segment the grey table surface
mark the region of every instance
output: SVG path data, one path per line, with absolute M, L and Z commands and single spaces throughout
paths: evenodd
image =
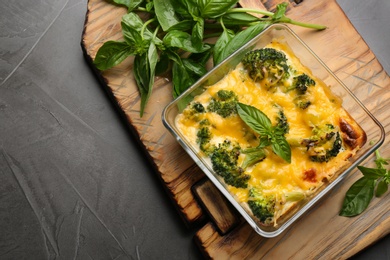
M 84 59 L 80 44 L 86 9 L 87 0 L 0 0 L 0 236 L 0 259 L 201 259 L 201 255 L 192 240 L 195 231 L 187 228 L 175 210 L 154 171 L 150 166 L 135 139 L 128 130 L 97 81 Z M 390 74 L 390 0 L 338 0 L 340 5 L 375 54 L 386 71 Z M 390 259 L 390 235 L 353 257 L 355 259 Z

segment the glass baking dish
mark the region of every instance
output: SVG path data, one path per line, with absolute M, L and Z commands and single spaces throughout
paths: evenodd
M 200 168 L 204 171 L 207 176 L 222 193 L 233 205 L 243 217 L 254 229 L 260 235 L 266 237 L 274 237 L 280 234 L 288 227 L 299 218 L 337 184 L 352 170 L 360 163 L 376 150 L 384 142 L 384 129 L 378 121 L 354 95 L 329 69 L 308 47 L 288 26 L 280 24 L 276 24 L 269 27 L 218 65 L 211 70 L 185 92 L 165 107 L 162 114 L 162 119 L 165 126 Z M 317 193 L 293 212 L 289 216 L 284 222 L 277 226 L 267 227 L 259 224 L 235 198 L 227 189 L 226 185 L 203 158 L 198 155 L 198 150 L 190 144 L 190 143 L 175 125 L 175 118 L 194 98 L 210 86 L 222 79 L 230 70 L 234 69 L 248 51 L 256 49 L 262 48 L 275 39 L 286 44 L 300 60 L 302 64 L 311 70 L 312 74 L 329 86 L 332 93 L 341 99 L 343 108 L 347 111 L 366 133 L 368 142 L 349 160 L 350 164 L 340 172 L 338 172 L 328 184 L 323 186 Z

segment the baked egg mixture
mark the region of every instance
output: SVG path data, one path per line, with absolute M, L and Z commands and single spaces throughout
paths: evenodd
M 275 41 L 263 48 L 263 54 L 259 54 L 258 50 L 254 50 L 221 80 L 193 99 L 177 117 L 175 123 L 180 132 L 222 181 L 233 196 L 262 226 L 277 226 L 292 212 L 309 199 L 324 185 L 348 165 L 348 161 L 366 141 L 366 134 L 343 108 L 340 99 L 331 93 L 329 87 L 315 77 L 310 70 L 301 64 L 299 60 L 285 44 Z M 237 112 L 237 102 L 256 108 L 266 115 L 274 128 L 279 127 L 290 148 L 291 157 L 289 161 L 278 156 L 273 149 L 269 137 L 261 135 L 246 124 Z M 260 59 L 262 63 L 256 63 Z

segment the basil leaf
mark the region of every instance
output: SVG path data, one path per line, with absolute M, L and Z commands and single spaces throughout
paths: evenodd
M 131 0 L 113 0 L 113 2 L 117 4 L 126 6 L 126 7 L 131 5 L 131 2 L 134 2 Z
M 186 0 L 170 0 L 172 4 L 175 8 L 175 11 L 185 19 L 192 19 L 192 16 L 190 10 L 192 11 L 192 10 L 196 8 L 196 5 L 193 4 Z
M 192 30 L 192 42 L 194 46 L 196 46 L 197 49 L 202 49 L 203 43 L 204 26 L 204 22 L 203 18 L 196 18 L 196 23 Z
M 264 148 L 270 145 L 271 145 L 271 140 L 270 136 L 260 136 L 260 143 L 258 147 L 260 148 Z
M 147 12 L 152 12 L 152 11 L 154 7 L 154 1 L 152 2 L 147 2 L 145 6 Z
M 152 41 L 149 47 L 148 52 L 141 55 L 137 55 L 134 60 L 133 71 L 141 97 L 141 101 L 140 114 L 141 118 L 143 116 L 144 110 L 152 92 L 154 81 L 155 70 L 158 59 L 158 55 L 157 50 L 155 45 Z
M 173 25 L 168 29 L 169 31 L 173 30 L 184 31 L 190 31 L 193 26 L 193 21 L 191 20 L 183 20 Z
M 171 71 L 172 79 L 172 83 L 173 87 L 172 94 L 173 98 L 176 98 L 195 82 L 191 77 L 186 69 L 184 65 L 181 57 L 174 51 L 170 49 L 166 49 L 164 52 L 169 58 L 169 59 L 173 61 L 172 72 Z M 183 103 L 185 103 L 182 109 L 188 104 L 184 101 Z
M 173 81 L 173 88 L 174 86 L 173 97 L 175 98 L 177 97 L 186 90 L 197 81 L 200 77 L 204 75 L 207 71 L 204 64 L 199 63 L 187 58 L 182 58 L 180 63 L 174 63 L 172 71 Z
M 122 33 L 125 40 L 129 45 L 134 45 L 136 49 L 136 54 L 143 54 L 147 49 L 149 45 L 149 41 L 152 39 L 153 35 L 148 29 L 145 29 L 143 35 L 141 35 L 141 31 L 143 26 L 143 22 L 138 15 L 133 13 L 130 13 L 123 16 L 121 21 Z
M 261 161 L 267 156 L 262 148 L 255 147 L 257 148 L 251 148 L 243 150 L 242 153 L 245 154 L 245 157 L 243 162 L 241 166 L 244 169 L 255 164 L 256 163 Z
M 194 45 L 192 39 L 191 35 L 185 32 L 174 30 L 168 32 L 163 39 L 164 45 L 167 47 L 176 47 L 184 50 L 189 52 L 196 53 L 204 52 L 210 48 L 210 46 L 206 44 L 198 45 Z
M 137 86 L 141 96 L 146 95 L 147 93 L 148 86 L 150 73 L 149 72 L 149 65 L 146 54 L 141 54 L 143 55 L 139 55 L 135 56 L 134 60 L 133 69 L 134 76 L 137 83 Z
M 208 50 L 200 53 L 193 53 L 188 56 L 188 58 L 189 58 L 195 62 L 202 64 L 205 68 L 206 66 L 206 64 L 209 60 L 212 54 L 213 50 L 213 48 L 209 48 Z
M 174 62 L 183 66 L 182 61 L 182 59 L 177 52 L 169 48 L 164 51 L 164 54 L 168 56 L 170 60 L 172 60 Z
M 128 12 L 131 12 L 141 4 L 145 1 L 143 0 L 131 0 L 129 4 L 127 5 L 128 7 Z
M 284 135 L 274 134 L 272 143 L 271 144 L 271 145 L 273 152 L 286 161 L 286 162 L 291 163 L 291 148 Z
M 122 28 L 122 32 L 124 36 L 126 41 L 137 44 L 140 43 L 139 37 L 147 42 L 153 39 L 154 43 L 157 45 L 161 45 L 162 41 L 158 38 L 157 37 L 153 37 L 153 33 L 147 28 L 146 27 L 143 31 L 143 35 L 141 35 L 141 32 L 143 28 L 144 24 L 140 17 L 137 14 L 133 13 L 128 13 L 122 17 L 121 24 Z
M 363 177 L 358 180 L 351 186 L 347 192 L 343 202 L 342 208 L 339 214 L 341 216 L 351 217 L 358 215 L 364 211 L 368 206 L 370 202 L 373 197 L 375 185 L 375 180 Z
M 236 34 L 227 44 L 224 49 L 219 58 L 219 62 L 223 60 L 229 56 L 261 32 L 269 25 L 271 24 L 271 22 L 265 21 L 263 22 L 259 22 L 258 24 L 251 26 L 244 30 Z
M 111 41 L 107 41 L 100 47 L 97 53 L 93 62 L 96 67 L 100 70 L 105 70 L 115 66 L 119 64 L 129 56 L 134 54 L 134 48 L 125 42 Z
M 357 166 L 357 167 L 363 174 L 366 178 L 373 179 L 377 179 L 384 176 L 386 172 L 386 170 L 385 169 L 381 169 L 369 168 L 361 166 Z
M 213 51 L 214 51 L 213 56 L 213 60 L 214 66 L 215 66 L 220 63 L 223 59 L 224 58 L 223 54 L 226 46 L 229 41 L 231 41 L 235 34 L 234 31 L 230 30 L 231 29 L 224 28 L 223 32 L 217 40 L 214 46 Z
M 188 72 L 186 68 L 183 64 L 174 63 L 173 66 L 172 70 L 173 86 L 173 97 L 176 98 L 187 89 L 196 81 Z
M 141 32 L 142 28 L 144 24 L 141 18 L 135 13 L 132 12 L 122 16 L 121 22 L 122 28 L 124 24 L 125 25 L 139 32 Z M 153 35 L 147 28 L 144 33 L 144 37 L 145 39 L 149 39 L 152 38 Z
M 199 0 L 187 0 L 186 3 L 187 9 L 192 18 L 196 17 L 200 17 L 201 15 L 199 5 Z
M 151 75 L 154 75 L 155 69 L 158 59 L 158 55 L 156 45 L 152 42 L 149 47 L 148 54 L 148 58 L 150 66 L 150 69 Z
M 175 12 L 175 9 L 170 0 L 165 0 L 163 1 L 154 1 L 154 8 L 156 16 L 161 27 L 164 31 L 168 31 L 172 26 L 174 26 L 180 22 L 180 20 L 177 16 Z
M 238 0 L 199 0 L 195 2 L 197 2 L 200 13 L 203 18 L 215 18 L 220 16 L 233 7 L 237 4 Z
M 183 65 L 185 66 L 186 70 L 199 77 L 200 77 L 207 73 L 207 71 L 204 65 L 204 64 L 199 63 L 194 61 L 190 59 L 182 59 Z
M 388 185 L 385 179 L 383 179 L 379 181 L 377 186 L 375 195 L 376 197 L 380 197 L 387 192 L 388 188 Z
M 130 12 L 132 11 L 140 5 L 143 1 L 144 0 L 113 0 L 116 4 L 123 5 L 127 7 L 128 8 L 128 12 Z
M 159 60 L 156 65 L 156 69 L 155 74 L 157 75 L 161 75 L 169 71 L 170 67 L 170 61 L 171 61 L 168 55 L 164 52 L 160 54 Z
M 153 33 L 146 27 L 143 31 L 144 24 L 140 17 L 134 13 L 130 13 L 123 16 L 121 21 L 122 31 L 124 38 L 130 45 L 134 45 L 135 49 L 136 49 L 135 53 L 140 54 L 146 52 L 149 46 L 149 41 L 153 41 L 155 45 L 162 46 L 162 41 L 158 37 L 154 37 Z M 142 36 L 141 34 L 142 31 Z
M 238 102 L 237 105 L 237 111 L 241 119 L 252 129 L 257 133 L 263 136 L 271 135 L 272 131 L 272 127 L 270 119 L 263 112 L 256 108 L 252 106 L 248 105 Z
M 125 40 L 129 45 L 136 45 L 137 49 L 140 49 L 140 45 L 141 47 L 143 44 L 143 38 L 140 33 L 140 32 L 135 29 L 132 27 L 124 23 L 122 23 L 122 33 Z M 149 39 L 151 38 L 149 37 L 148 37 Z

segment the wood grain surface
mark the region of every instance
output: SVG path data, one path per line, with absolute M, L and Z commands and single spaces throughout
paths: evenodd
M 156 77 L 154 88 L 143 117 L 139 117 L 140 97 L 131 70 L 134 59 L 130 58 L 115 68 L 101 72 L 92 66 L 92 62 L 100 46 L 107 40 L 118 40 L 122 38 L 120 23 L 121 17 L 126 13 L 126 9 L 111 4 L 103 0 L 89 0 L 81 45 L 86 58 L 90 63 L 102 85 L 114 102 L 145 150 L 159 177 L 187 226 L 193 226 L 201 220 L 207 222 L 197 232 L 195 240 L 205 257 L 216 259 L 288 259 L 325 259 L 348 258 L 390 232 L 389 193 L 379 199 L 375 198 L 365 213 L 356 218 L 345 218 L 338 215 L 345 192 L 361 175 L 356 169 L 348 177 L 284 233 L 276 238 L 268 239 L 259 236 L 250 226 L 240 219 L 236 219 L 236 213 L 223 198 L 215 205 L 210 197 L 220 194 L 164 127 L 161 120 L 162 109 L 172 100 L 172 87 L 169 78 Z M 334 0 L 306 1 L 290 2 L 287 15 L 295 20 L 328 25 L 327 29 L 320 32 L 294 26 L 290 26 L 307 44 L 352 91 L 383 125 L 387 134 L 390 128 L 387 108 L 390 104 L 390 79 L 372 52 Z M 272 11 L 280 1 L 252 1 L 239 1 L 243 7 L 259 7 Z M 386 157 L 390 157 L 387 139 L 381 148 L 381 153 Z M 373 156 L 363 163 L 367 166 L 373 166 Z M 219 216 L 224 212 L 225 217 Z

